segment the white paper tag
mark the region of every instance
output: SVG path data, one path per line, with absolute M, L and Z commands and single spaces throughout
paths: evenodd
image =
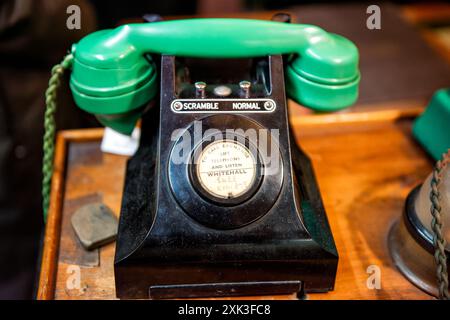
M 134 155 L 138 148 L 139 144 L 140 135 L 141 133 L 140 128 L 136 127 L 133 131 L 131 136 L 125 135 L 106 127 L 104 131 L 104 134 L 101 145 L 101 151 L 107 153 L 130 156 Z

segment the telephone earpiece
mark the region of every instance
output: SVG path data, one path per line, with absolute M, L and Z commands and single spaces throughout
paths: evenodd
M 360 76 L 358 68 L 358 51 L 355 45 L 344 37 L 326 32 L 316 26 L 257 20 L 231 19 L 191 19 L 126 25 L 110 30 L 105 30 L 92 33 L 73 46 L 73 69 L 70 83 L 75 101 L 79 107 L 98 116 L 100 121 L 116 130 L 127 134 L 131 132 L 141 112 L 140 108 L 153 98 L 158 91 L 157 70 L 148 55 L 152 53 L 204 58 L 240 58 L 282 54 L 293 54 L 285 71 L 287 93 L 290 98 L 312 109 L 322 111 L 334 111 L 350 105 L 357 99 Z

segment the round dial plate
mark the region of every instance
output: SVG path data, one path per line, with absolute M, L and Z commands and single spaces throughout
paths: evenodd
M 198 158 L 196 174 L 200 184 L 205 191 L 215 197 L 222 199 L 233 199 L 242 195 L 251 189 L 256 179 L 257 165 L 256 160 L 252 153 L 247 147 L 240 143 L 232 140 L 220 140 L 207 145 L 201 153 Z

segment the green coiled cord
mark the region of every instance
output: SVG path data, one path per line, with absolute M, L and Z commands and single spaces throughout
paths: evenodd
M 42 171 L 43 176 L 42 185 L 43 215 L 45 224 L 47 216 L 50 200 L 50 193 L 53 170 L 53 164 L 55 141 L 55 134 L 56 130 L 55 121 L 55 115 L 57 107 L 57 92 L 59 87 L 65 70 L 70 69 L 73 61 L 73 55 L 68 53 L 61 62 L 52 68 L 48 87 L 45 93 L 46 102 L 46 106 L 44 118 L 43 154 Z

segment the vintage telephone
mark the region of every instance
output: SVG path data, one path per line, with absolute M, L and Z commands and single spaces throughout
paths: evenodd
M 126 25 L 110 30 L 99 31 L 89 35 L 73 46 L 71 54 L 56 71 L 72 67 L 70 85 L 76 104 L 82 109 L 93 114 L 106 126 L 125 134 L 131 133 L 138 119 L 142 117 L 142 132 L 139 150 L 128 162 L 115 256 L 115 276 L 117 296 L 121 298 L 153 298 L 288 293 L 323 292 L 333 289 L 338 257 L 310 161 L 291 139 L 287 113 L 286 95 L 304 105 L 319 111 L 334 111 L 350 105 L 357 99 L 360 76 L 358 68 L 358 50 L 352 42 L 341 36 L 328 33 L 315 26 L 281 22 L 237 19 L 192 19 Z M 269 153 L 262 152 L 259 145 L 263 141 L 268 142 L 272 149 Z M 248 131 L 265 133 L 253 139 L 244 133 Z M 147 108 L 151 101 L 160 103 L 160 108 Z M 186 138 L 200 134 L 200 141 L 191 141 Z M 269 172 L 274 161 L 278 163 L 276 170 Z M 187 146 L 189 150 L 181 154 L 177 151 Z

